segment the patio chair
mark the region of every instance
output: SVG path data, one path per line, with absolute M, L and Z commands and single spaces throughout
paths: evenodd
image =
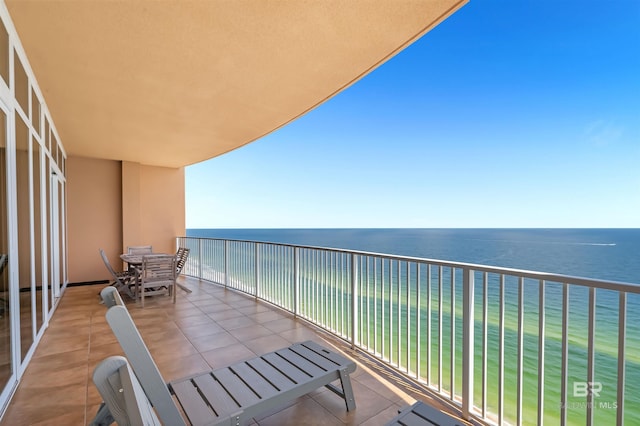
M 187 260 L 191 249 L 183 247 L 179 247 L 176 253 L 177 263 L 177 275 L 179 276 L 186 263 Z
M 145 297 L 148 296 L 162 294 L 172 295 L 174 304 L 176 300 L 176 292 L 174 288 L 177 276 L 176 273 L 177 269 L 176 265 L 177 261 L 175 255 L 161 254 L 152 254 L 148 255 L 144 255 L 142 259 L 141 275 L 137 292 L 140 296 L 142 307 L 145 305 Z
M 349 375 L 357 369 L 354 362 L 311 341 L 295 344 L 286 348 L 223 368 L 177 380 L 166 384 L 119 295 L 114 289 L 107 287 L 101 292 L 107 310 L 106 317 L 148 399 L 153 406 L 160 420 L 166 425 L 183 425 L 187 424 L 180 411 L 184 413 L 188 422 L 194 425 L 212 425 L 223 424 L 244 425 L 250 422 L 253 417 L 282 406 L 292 400 L 325 386 L 344 399 L 348 411 L 355 410 L 355 401 Z M 95 421 L 108 416 L 111 409 L 104 402 L 91 425 L 99 425 Z M 336 386 L 331 383 L 339 380 L 342 386 Z
M 105 266 L 111 275 L 114 281 L 109 284 L 114 287 L 119 291 L 123 291 L 130 297 L 135 299 L 135 295 L 131 288 L 131 287 L 135 287 L 136 280 L 138 279 L 136 270 L 117 272 L 113 269 L 105 252 L 103 249 L 99 249 L 100 254 Z
M 140 255 L 151 254 L 153 253 L 152 246 L 150 245 L 147 245 L 143 246 L 129 246 L 127 249 L 127 253 L 130 254 Z

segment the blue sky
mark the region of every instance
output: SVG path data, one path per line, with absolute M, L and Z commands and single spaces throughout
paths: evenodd
M 188 228 L 288 228 L 413 227 L 640 227 L 640 1 L 473 0 L 422 38 L 345 91 L 289 125 L 245 147 L 186 169 L 186 219 Z

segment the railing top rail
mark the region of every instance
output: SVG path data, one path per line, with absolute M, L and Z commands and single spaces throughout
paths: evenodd
M 586 278 L 552 273 L 493 266 L 461 262 L 389 254 L 348 249 L 313 246 L 264 241 L 205 237 L 186 236 L 178 238 L 203 240 L 226 241 L 248 243 L 257 243 L 266 245 L 283 246 L 293 248 L 327 251 L 364 256 L 382 258 L 391 260 L 411 262 L 478 271 L 483 272 L 517 276 L 525 278 L 592 287 L 609 290 L 640 294 L 640 284 Z

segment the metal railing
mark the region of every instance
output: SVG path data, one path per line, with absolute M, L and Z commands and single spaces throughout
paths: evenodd
M 464 418 L 495 424 L 640 424 L 640 289 L 638 285 L 479 265 L 365 252 L 249 241 L 178 237 L 178 245 L 192 249 L 184 274 L 225 285 L 276 305 L 336 335 L 409 377 L 420 382 L 460 407 Z

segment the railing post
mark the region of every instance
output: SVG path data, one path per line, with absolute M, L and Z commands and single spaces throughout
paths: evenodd
M 294 304 L 293 308 L 294 312 L 294 317 L 297 317 L 299 310 L 300 281 L 299 264 L 299 247 L 295 247 L 294 250 Z
M 260 285 L 260 243 L 255 242 L 255 247 L 255 293 L 254 295 L 256 299 L 259 297 Z
M 466 419 L 470 419 L 470 415 L 473 408 L 474 374 L 474 271 L 465 267 L 463 271 L 463 354 L 462 364 L 463 369 L 462 374 L 462 416 Z
M 358 305 L 357 301 L 358 297 L 357 285 L 358 277 L 357 256 L 354 252 L 351 255 L 351 303 L 352 307 L 351 318 L 351 346 L 354 350 L 356 345 L 357 339 L 358 321 Z
M 228 285 L 229 262 L 229 242 L 228 240 L 224 240 L 224 281 L 225 289 Z
M 202 256 L 202 246 L 203 240 L 202 238 L 198 238 L 198 275 L 199 279 L 203 279 Z

